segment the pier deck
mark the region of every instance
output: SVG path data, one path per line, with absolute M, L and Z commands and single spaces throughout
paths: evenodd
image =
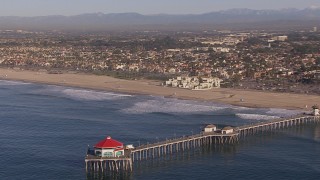
M 296 117 L 286 118 L 276 119 L 264 122 L 260 122 L 252 124 L 236 127 L 235 129 L 239 134 L 240 138 L 242 138 L 246 136 L 247 135 L 251 135 L 259 132 L 268 131 L 273 131 L 278 129 L 290 127 L 308 123 L 316 123 L 320 121 L 320 116 L 294 116 Z

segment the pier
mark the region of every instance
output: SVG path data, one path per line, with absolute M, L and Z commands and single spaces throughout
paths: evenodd
M 160 158 L 167 155 L 182 151 L 187 151 L 187 150 L 211 144 L 230 144 L 234 143 L 239 140 L 238 139 L 238 133 L 227 134 L 223 135 L 218 133 L 200 133 L 202 134 L 198 134 L 164 141 L 152 144 L 143 145 L 138 147 L 131 151 L 131 156 L 133 161 L 138 160 L 145 160 L 149 158 Z
M 168 156 L 172 156 L 179 152 L 190 151 L 188 150 L 199 148 L 210 145 L 217 145 L 232 144 L 236 143 L 250 135 L 250 136 L 264 132 L 276 131 L 280 129 L 311 123 L 320 123 L 320 116 L 311 116 L 308 115 L 304 116 L 297 116 L 295 117 L 278 119 L 246 125 L 231 128 L 231 127 L 224 128 L 220 130 L 215 129 L 212 131 L 204 131 L 198 134 L 170 139 L 164 141 L 148 144 L 141 145 L 134 148 L 123 149 L 124 153 L 120 156 L 110 157 L 97 157 L 93 151 L 88 152 L 85 160 L 87 172 L 104 172 L 108 171 L 113 172 L 129 172 L 133 171 L 133 163 L 136 161 L 146 161 L 150 159 L 162 158 Z
M 316 123 L 320 121 L 320 116 L 298 116 L 296 117 L 289 118 L 283 119 L 276 119 L 269 121 L 257 123 L 249 125 L 240 126 L 235 128 L 235 129 L 239 134 L 239 138 L 244 138 L 248 135 L 252 135 L 266 131 L 275 131 L 279 129 L 288 128 L 286 127 L 296 126 L 309 123 Z

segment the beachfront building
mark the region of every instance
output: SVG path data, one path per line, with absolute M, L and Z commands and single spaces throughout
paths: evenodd
M 319 116 L 320 115 L 319 108 L 317 105 L 315 105 L 311 108 L 313 108 L 313 113 L 311 113 L 315 116 Z
M 107 138 L 101 141 L 94 146 L 94 152 L 96 156 L 103 157 L 118 157 L 124 155 L 124 148 L 123 143 L 120 142 L 112 139 L 109 135 Z
M 230 134 L 234 132 L 234 129 L 230 126 L 226 126 L 228 127 L 224 127 L 221 131 L 222 134 Z
M 288 36 L 276 36 L 271 38 L 273 39 L 271 40 L 278 41 L 284 41 L 288 40 Z
M 178 77 L 175 79 L 170 79 L 164 83 L 167 86 L 181 88 L 196 90 L 203 90 L 215 88 L 220 88 L 220 83 L 222 80 L 218 78 L 210 77 Z
M 217 128 L 215 125 L 211 124 L 207 125 L 204 129 L 205 134 L 206 133 L 214 132 L 218 129 Z

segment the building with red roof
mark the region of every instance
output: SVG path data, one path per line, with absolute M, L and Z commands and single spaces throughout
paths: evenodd
M 120 142 L 111 138 L 109 135 L 107 138 L 101 141 L 94 146 L 94 151 L 96 156 L 105 157 L 118 157 L 124 155 L 124 148 L 123 143 Z

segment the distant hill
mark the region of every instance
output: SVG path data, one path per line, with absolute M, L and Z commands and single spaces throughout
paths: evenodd
M 12 29 L 33 30 L 59 30 L 82 31 L 93 31 L 116 30 L 128 31 L 129 30 L 204 30 L 224 28 L 235 29 L 298 29 L 309 28 L 313 26 L 320 25 L 320 8 L 308 8 L 302 10 L 294 9 L 272 10 L 231 9 L 222 11 L 199 14 L 173 15 L 164 14 L 152 15 L 144 15 L 136 13 L 117 13 L 107 14 L 99 13 L 85 14 L 73 16 L 50 16 L 28 17 L 0 17 L 0 30 Z

